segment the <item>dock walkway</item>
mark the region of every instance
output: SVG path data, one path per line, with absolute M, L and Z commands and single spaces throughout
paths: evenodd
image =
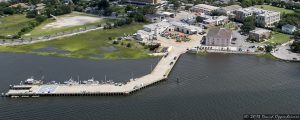
M 77 84 L 73 85 L 61 84 L 54 84 L 46 85 L 48 84 L 38 85 L 16 85 L 12 87 L 16 88 L 21 88 L 19 89 L 11 89 L 3 96 L 12 97 L 25 97 L 48 96 L 86 96 L 109 95 L 127 95 L 131 93 L 151 85 L 158 82 L 165 80 L 168 76 L 181 54 L 185 53 L 186 51 L 185 49 L 181 49 L 177 48 L 179 49 L 174 49 L 168 53 L 168 55 L 161 58 L 161 59 L 151 73 L 146 75 L 139 78 L 135 78 L 130 80 L 125 84 L 120 86 L 121 85 L 109 84 Z

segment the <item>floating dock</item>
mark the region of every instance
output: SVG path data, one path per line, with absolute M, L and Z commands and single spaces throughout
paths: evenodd
M 124 95 L 128 95 L 143 88 L 150 86 L 156 83 L 167 79 L 172 69 L 178 60 L 181 54 L 185 53 L 187 50 L 173 50 L 166 54 L 168 55 L 163 56 L 151 73 L 146 75 L 139 78 L 135 78 L 130 80 L 126 83 L 121 85 L 115 84 L 108 84 L 110 83 L 104 84 L 53 84 L 31 85 L 13 85 L 7 93 L 3 93 L 2 96 L 11 97 L 29 97 L 52 96 L 101 96 Z

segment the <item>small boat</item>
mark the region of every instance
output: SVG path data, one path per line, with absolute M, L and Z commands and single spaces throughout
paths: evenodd
M 88 80 L 81 82 L 84 84 L 99 84 L 99 81 L 95 81 L 94 78 L 92 78 Z
M 31 77 L 24 81 L 26 82 L 23 82 L 27 85 L 36 85 L 43 84 L 43 81 L 39 80 L 35 80 L 32 75 Z
M 37 98 L 41 96 L 32 96 L 33 98 Z
M 71 85 L 75 85 L 80 83 L 76 81 L 75 81 L 71 78 L 69 80 L 64 82 L 64 84 Z

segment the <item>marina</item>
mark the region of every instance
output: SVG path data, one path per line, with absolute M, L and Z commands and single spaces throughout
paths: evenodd
M 96 81 L 93 78 L 85 81 L 80 82 L 79 80 L 75 81 L 71 78 L 67 81 L 62 84 L 53 82 L 53 81 L 47 84 L 43 84 L 43 81 L 39 80 L 35 80 L 32 78 L 27 79 L 24 84 L 16 85 L 12 85 L 7 93 L 3 93 L 2 96 L 11 97 L 28 97 L 51 96 L 91 96 L 114 95 L 127 95 L 143 88 L 147 87 L 156 83 L 167 79 L 169 74 L 180 56 L 182 54 L 186 52 L 186 49 L 182 49 L 178 48 L 179 49 L 174 49 L 169 52 L 164 56 L 161 59 L 151 73 L 141 77 L 137 78 L 132 78 L 124 84 L 122 83 L 115 83 L 111 80 L 103 82 Z

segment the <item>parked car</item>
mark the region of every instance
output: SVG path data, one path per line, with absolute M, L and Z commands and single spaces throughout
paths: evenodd
M 168 56 L 168 52 L 164 57 L 166 58 Z

